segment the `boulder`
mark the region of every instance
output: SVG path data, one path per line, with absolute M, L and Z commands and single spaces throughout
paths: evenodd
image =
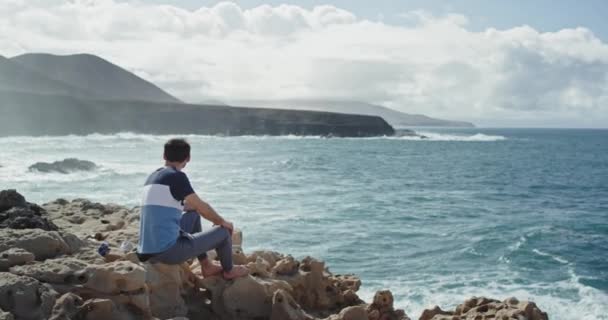
M 84 302 L 80 310 L 84 310 L 83 315 L 84 320 L 104 320 L 108 319 L 117 320 L 131 320 L 140 319 L 143 317 L 133 314 L 123 305 L 118 304 L 110 299 L 91 299 Z
M 292 289 L 286 282 L 272 279 L 261 279 L 250 276 L 234 279 L 236 280 L 227 281 L 219 277 L 213 277 L 207 278 L 202 281 L 202 286 L 211 293 L 211 307 L 215 314 L 219 315 L 221 319 L 232 320 L 249 320 L 269 318 L 272 312 L 272 300 L 274 293 L 280 289 L 290 293 Z
M 298 271 L 299 266 L 299 262 L 294 259 L 291 255 L 288 255 L 288 256 L 278 261 L 277 262 L 273 268 L 272 271 L 273 274 L 278 275 L 288 276 L 295 275 Z
M 63 160 L 50 163 L 42 162 L 38 162 L 32 165 L 28 169 L 31 171 L 36 171 L 40 172 L 47 173 L 53 172 L 66 174 L 71 172 L 80 171 L 91 171 L 97 168 L 96 164 L 90 161 L 85 160 L 81 160 L 74 158 L 68 158 Z
M 12 229 L 6 228 L 4 229 L 0 229 L 0 252 L 8 250 L 12 248 L 20 248 L 34 254 L 36 260 L 42 260 L 55 257 L 62 254 L 67 254 L 72 252 L 72 250 L 58 231 L 45 231 L 41 229 Z
M 73 319 L 82 318 L 82 309 L 83 299 L 77 295 L 73 293 L 66 293 L 56 300 L 55 304 L 53 307 L 51 316 L 49 320 L 69 320 Z
M 339 314 L 331 316 L 324 320 L 369 320 L 367 311 L 366 311 L 365 307 L 361 306 L 352 306 L 343 309 Z
M 49 284 L 57 291 L 63 293 L 72 292 L 84 299 L 109 299 L 118 305 L 118 309 L 130 309 L 140 315 L 149 315 L 149 298 L 145 281 L 146 273 L 143 267 L 130 261 L 118 261 L 102 264 L 90 264 L 74 258 L 49 259 L 38 263 L 12 267 L 10 270 L 14 275 L 27 276 Z
M 0 191 L 0 228 L 12 228 L 17 229 L 38 228 L 46 230 L 58 230 L 57 226 L 48 220 L 45 210 L 41 207 L 35 204 L 27 202 L 24 197 L 13 189 Z
M 185 287 L 187 280 L 183 267 L 179 265 L 168 265 L 160 263 L 144 263 L 145 275 L 145 282 L 148 289 L 149 299 L 149 303 L 152 315 L 163 319 L 178 316 L 186 316 L 188 312 L 186 304 L 182 296 L 185 292 Z
M 35 258 L 34 254 L 22 249 L 18 248 L 12 248 L 7 250 L 0 253 L 0 271 L 8 271 L 9 268 L 13 266 L 27 264 L 25 263 L 33 262 Z
M 347 285 L 342 284 L 340 278 L 336 278 L 330 273 L 326 271 L 324 262 L 309 257 L 307 257 L 300 262 L 293 262 L 300 267 L 294 275 L 285 275 L 277 274 L 275 278 L 283 280 L 290 284 L 293 289 L 293 297 L 306 311 L 322 311 L 321 314 L 335 313 L 345 307 L 364 303 L 358 297 L 353 290 L 349 289 Z M 278 265 L 279 259 L 275 265 Z M 348 280 L 353 282 L 353 279 Z
M 15 318 L 27 320 L 44 319 L 48 319 L 58 294 L 49 286 L 29 277 L 15 275 L 10 273 L 0 273 L 0 309 L 10 312 Z
M 0 191 L 0 213 L 13 207 L 25 207 L 27 204 L 25 198 L 14 189 L 10 189 L 8 190 L 4 190 Z
M 284 290 L 277 290 L 274 294 L 272 300 L 272 308 L 271 313 L 270 320 L 311 320 L 316 319 L 305 312 L 289 293 Z
M 250 274 L 254 276 L 265 278 L 266 278 L 270 277 L 271 273 L 270 272 L 270 264 L 265 260 L 260 257 L 258 257 L 255 262 L 249 262 L 246 267 L 250 270 Z
M 399 309 L 394 309 L 394 300 L 393 296 L 391 292 L 387 290 L 382 290 L 375 293 L 372 304 L 368 305 L 367 310 L 369 320 L 410 320 L 403 310 Z
M 28 207 L 16 207 L 16 206 L 7 210 L 0 214 L 0 228 L 27 229 L 37 228 L 49 231 L 58 230 L 58 227 L 46 217 Z

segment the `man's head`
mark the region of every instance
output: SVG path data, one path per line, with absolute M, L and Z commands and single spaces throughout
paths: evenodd
M 181 169 L 186 166 L 187 163 L 190 159 L 190 145 L 186 140 L 182 139 L 171 139 L 165 143 L 164 148 L 164 154 L 163 156 L 166 161 L 166 163 L 177 167 Z

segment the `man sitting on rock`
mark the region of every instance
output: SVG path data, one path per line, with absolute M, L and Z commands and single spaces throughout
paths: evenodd
M 148 178 L 145 184 L 140 220 L 140 233 L 137 251 L 140 261 L 159 262 L 169 264 L 180 264 L 194 257 L 198 257 L 201 267 L 202 274 L 206 277 L 223 273 L 224 279 L 234 279 L 248 274 L 248 269 L 240 265 L 233 265 L 232 258 L 232 241 L 231 236 L 234 228 L 232 223 L 223 218 L 208 204 L 199 198 L 192 188 L 188 178 L 182 170 L 190 160 L 190 146 L 184 139 L 171 139 L 164 146 L 164 154 L 165 166 L 152 173 Z M 200 215 L 216 225 L 207 231 L 201 232 Z M 207 258 L 206 251 L 216 249 L 221 265 Z M 194 209 L 182 214 L 183 204 Z

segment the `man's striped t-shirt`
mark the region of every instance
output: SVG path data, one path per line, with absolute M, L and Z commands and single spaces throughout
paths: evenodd
M 154 254 L 162 252 L 168 249 L 175 244 L 179 236 L 180 223 L 183 207 L 183 199 L 194 192 L 188 179 L 186 174 L 172 167 L 164 167 L 157 170 L 150 175 L 145 183 L 140 218 L 140 230 L 139 241 L 137 251 L 141 254 Z

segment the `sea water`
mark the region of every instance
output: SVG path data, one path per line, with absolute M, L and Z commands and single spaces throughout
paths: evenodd
M 387 288 L 395 293 L 396 305 L 415 318 L 424 308 L 437 304 L 448 310 L 472 295 L 504 299 L 511 296 L 533 300 L 555 320 L 608 319 L 608 130 L 506 129 L 420 129 L 427 139 L 412 137 L 384 137 L 363 139 L 307 137 L 243 137 L 185 136 L 192 144 L 192 160 L 185 170 L 198 194 L 245 232 L 245 251 L 266 249 L 289 253 L 299 258 L 309 255 L 324 260 L 333 273 L 355 273 L 363 279 L 362 296 L 368 302 L 376 290 Z M 171 137 L 122 133 L 113 135 L 45 137 L 0 137 L 0 189 L 15 188 L 33 202 L 41 203 L 60 198 L 82 198 L 131 206 L 138 205 L 146 175 L 162 165 L 162 144 Z M 28 166 L 39 161 L 50 162 L 70 157 L 93 161 L 100 166 L 96 171 L 65 174 L 46 174 L 28 171 Z

